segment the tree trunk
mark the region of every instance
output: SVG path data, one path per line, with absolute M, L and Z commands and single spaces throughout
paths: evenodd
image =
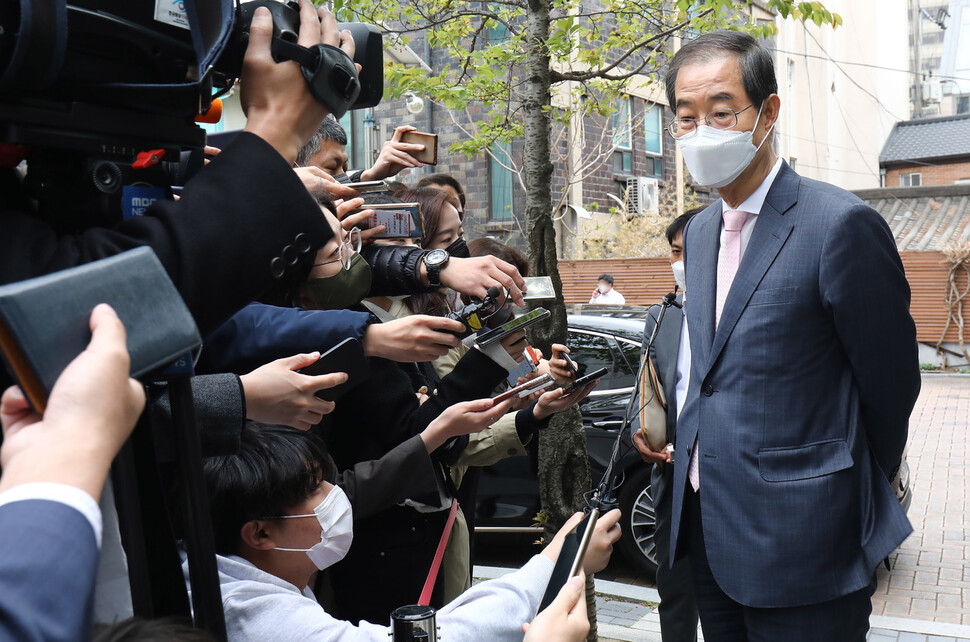
M 551 0 L 529 0 L 527 16 L 528 50 L 525 61 L 524 110 L 524 153 L 523 166 L 526 191 L 526 215 L 532 275 L 551 277 L 557 294 L 557 301 L 543 303 L 552 313 L 550 324 L 543 327 L 533 326 L 529 341 L 549 356 L 552 342 L 565 343 L 567 338 L 566 314 L 556 248 L 556 234 L 552 218 L 551 180 L 553 168 L 550 158 L 551 120 L 551 84 L 550 61 L 546 47 L 550 26 Z M 586 449 L 586 439 L 579 410 L 573 409 L 557 414 L 539 437 L 539 479 L 541 504 L 548 514 L 547 536 L 552 536 L 570 515 L 584 507 L 584 496 L 591 486 Z M 587 585 L 587 601 L 590 623 L 590 640 L 596 640 L 595 600 L 591 580 Z

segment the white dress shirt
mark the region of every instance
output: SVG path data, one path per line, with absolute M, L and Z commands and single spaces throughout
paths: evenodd
M 612 288 L 606 293 L 602 293 L 597 297 L 591 297 L 589 303 L 592 304 L 615 305 L 625 305 L 625 297 L 614 288 Z
M 680 341 L 677 358 L 676 371 L 676 385 L 675 389 L 676 409 L 676 415 L 678 420 L 685 401 L 690 380 L 691 350 L 689 340 L 689 334 L 687 320 L 687 315 L 686 292 L 682 299 L 684 319 L 682 323 Z
M 736 208 L 731 208 L 722 198 L 722 211 L 731 210 L 747 211 L 750 215 L 745 222 L 741 231 L 741 255 L 742 259 L 752 235 L 754 228 L 768 192 L 776 177 L 781 167 L 782 159 L 779 157 L 767 176 L 751 195 Z M 720 238 L 720 247 L 724 247 L 726 242 L 726 234 L 722 218 Z

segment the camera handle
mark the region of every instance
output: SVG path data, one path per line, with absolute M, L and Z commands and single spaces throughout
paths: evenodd
M 360 81 L 353 60 L 341 49 L 332 45 L 320 44 L 307 48 L 280 38 L 273 38 L 271 48 L 274 59 L 280 62 L 291 60 L 299 63 L 309 89 L 314 98 L 328 109 L 335 118 L 339 119 L 348 111 L 358 98 L 361 90 Z

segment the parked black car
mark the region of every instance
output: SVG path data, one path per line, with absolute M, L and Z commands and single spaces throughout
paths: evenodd
M 589 397 L 581 403 L 591 475 L 594 485 L 600 480 L 609 461 L 626 406 L 633 392 L 639 361 L 647 309 L 643 307 L 582 305 L 573 307 L 568 316 L 568 344 L 575 361 L 588 372 L 605 366 L 609 371 Z M 476 513 L 476 533 L 539 533 L 543 529 L 531 525 L 540 508 L 537 476 L 537 449 L 535 440 L 529 445 L 530 456 L 507 459 L 483 470 L 479 485 Z M 618 493 L 619 507 L 623 513 L 621 525 L 624 532 L 618 546 L 625 558 L 639 571 L 654 575 L 657 563 L 653 538 L 655 520 L 650 484 L 650 466 L 642 462 L 631 442 L 628 430 L 621 437 L 621 455 L 616 466 L 624 478 Z M 907 512 L 911 502 L 910 471 L 905 456 L 893 485 L 902 506 Z
M 568 316 L 569 347 L 581 371 L 592 371 L 602 367 L 608 368 L 609 372 L 580 407 L 587 436 L 591 477 L 594 484 L 602 477 L 608 464 L 627 404 L 633 391 L 639 362 L 646 311 L 645 307 L 593 306 L 587 305 L 574 307 Z M 540 508 L 537 472 L 536 443 L 532 442 L 529 456 L 507 459 L 483 470 L 479 486 L 476 514 L 476 532 L 529 533 L 542 531 L 531 525 Z M 628 432 L 622 436 L 621 454 L 616 468 L 623 473 L 623 482 L 618 494 L 619 506 L 624 515 L 622 521 L 623 535 L 618 548 L 637 569 L 652 574 L 657 570 L 653 540 L 655 519 L 650 492 L 650 466 L 644 464 L 633 447 Z

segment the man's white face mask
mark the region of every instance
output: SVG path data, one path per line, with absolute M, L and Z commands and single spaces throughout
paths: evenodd
M 686 291 L 686 281 L 685 268 L 683 260 L 679 260 L 672 263 L 671 267 L 676 283 L 681 291 Z
M 753 131 L 757 127 L 764 104 L 764 100 L 759 109 L 754 129 L 747 131 L 717 129 L 709 125 L 698 126 L 696 133 L 687 138 L 677 140 L 690 174 L 701 184 L 716 188 L 724 187 L 734 181 L 748 166 L 767 139 L 773 128 L 773 123 L 757 148 L 753 143 Z
M 352 507 L 345 493 L 335 485 L 321 503 L 316 506 L 312 514 L 292 515 L 283 516 L 287 518 L 316 517 L 321 527 L 321 541 L 306 549 L 276 547 L 276 551 L 305 552 L 319 570 L 323 570 L 342 560 L 348 552 L 353 540 L 353 520 Z

